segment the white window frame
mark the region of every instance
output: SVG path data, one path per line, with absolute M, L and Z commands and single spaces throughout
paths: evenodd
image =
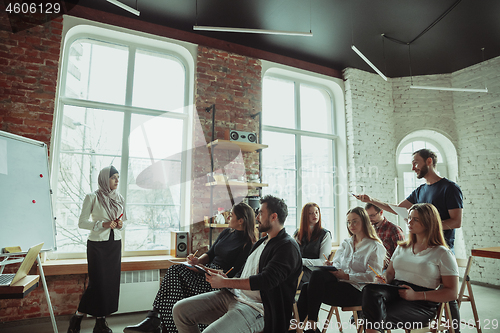
M 344 221 L 348 206 L 348 195 L 347 178 L 341 176 L 347 174 L 347 154 L 346 143 L 344 97 L 344 86 L 342 80 L 311 72 L 262 60 L 262 80 L 266 77 L 272 77 L 295 82 L 295 91 L 294 95 L 296 99 L 295 103 L 296 107 L 300 105 L 299 96 L 300 84 L 303 84 L 325 90 L 330 96 L 332 103 L 332 134 L 313 132 L 296 129 L 284 128 L 276 126 L 263 125 L 261 130 L 295 135 L 296 157 L 296 173 L 297 171 L 296 187 L 298 190 L 302 186 L 301 182 L 302 178 L 297 175 L 301 169 L 301 157 L 300 153 L 301 141 L 302 136 L 331 139 L 333 142 L 332 148 L 333 150 L 332 155 L 334 170 L 332 170 L 334 177 L 334 211 L 333 232 L 335 236 L 332 240 L 332 245 L 338 245 L 341 239 L 347 237 L 347 229 L 339 227 L 345 225 L 338 221 Z M 296 227 L 298 227 L 302 208 L 305 202 L 302 202 L 302 192 L 297 190 L 296 197 Z M 295 112 L 295 121 L 296 127 L 300 125 L 300 113 Z M 261 162 L 265 165 L 265 159 Z
M 191 171 L 192 156 L 188 152 L 188 147 L 192 146 L 194 87 L 195 62 L 197 51 L 197 45 L 143 33 L 64 15 L 63 31 L 60 62 L 59 67 L 56 105 L 52 133 L 50 160 L 54 207 L 57 196 L 57 185 L 59 173 L 59 157 L 61 134 L 63 122 L 63 111 L 64 105 L 111 110 L 124 113 L 124 128 L 130 128 L 131 113 L 155 116 L 167 116 L 171 118 L 184 120 L 182 144 L 184 169 L 182 174 L 180 214 L 181 230 L 188 230 L 190 223 L 191 191 L 190 180 L 192 176 Z M 185 69 L 185 112 L 181 113 L 150 109 L 131 106 L 131 99 L 126 100 L 125 105 L 119 105 L 64 97 L 69 49 L 74 41 L 81 38 L 98 40 L 128 46 L 130 50 L 141 49 L 173 56 L 181 62 Z M 128 166 L 128 133 L 124 132 L 122 148 L 120 184 L 127 184 Z M 73 253 L 50 253 L 48 258 L 83 258 L 87 256 L 82 251 Z M 148 255 L 154 255 L 165 254 L 166 250 L 155 250 L 153 251 L 123 251 L 123 256 Z M 133 81 L 134 70 L 130 68 L 134 61 L 130 59 L 127 79 L 129 83 Z M 126 189 L 119 186 L 119 190 L 126 200 Z M 132 89 L 130 83 L 127 87 L 127 95 L 131 97 Z M 126 243 L 122 240 L 122 247 Z

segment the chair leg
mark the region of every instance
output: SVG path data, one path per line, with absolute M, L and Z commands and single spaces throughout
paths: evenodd
M 477 330 L 478 333 L 482 333 L 481 327 L 479 319 L 475 301 L 472 291 L 472 287 L 471 286 L 470 281 L 467 281 L 467 286 L 472 309 L 475 321 L 475 326 Z
M 448 322 L 450 324 L 448 330 L 449 333 L 455 333 L 455 331 L 453 327 L 453 321 L 449 304 L 447 301 L 445 304 L 445 315 Z
M 340 332 L 342 333 L 343 332 L 342 328 L 342 324 L 340 319 L 338 307 L 332 306 L 331 307 L 325 321 L 325 324 L 323 328 L 322 333 L 326 333 L 326 332 L 328 328 L 331 324 L 331 318 L 333 314 L 334 313 L 335 313 L 337 326 L 338 327 Z
M 353 311 L 353 315 L 357 331 L 357 333 L 362 333 L 364 328 L 362 324 L 360 326 L 358 323 L 358 318 L 357 311 Z
M 306 324 L 308 320 L 308 316 L 307 315 L 305 319 L 304 320 L 302 328 L 299 321 L 298 324 L 298 326 L 296 330 L 296 333 L 303 333 L 305 326 L 305 322 Z

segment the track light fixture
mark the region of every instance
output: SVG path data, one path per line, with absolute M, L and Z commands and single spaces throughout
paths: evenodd
M 463 92 L 483 92 L 487 94 L 488 90 L 487 88 L 481 89 L 459 88 L 446 87 L 426 86 L 422 86 L 410 85 L 410 88 L 415 89 L 434 90 L 448 91 Z
M 140 12 L 138 10 L 131 7 L 117 0 L 106 0 L 109 2 L 123 9 L 128 11 L 133 14 L 139 16 L 140 14 Z M 137 6 L 137 1 L 136 4 Z
M 387 81 L 387 77 L 373 64 L 357 49 L 353 44 L 351 47 L 355 53 L 356 52 L 372 69 L 373 69 L 386 81 Z
M 279 35 L 298 36 L 307 36 L 312 37 L 314 33 L 310 32 L 305 32 L 283 31 L 276 30 L 254 29 L 242 28 L 222 27 L 206 26 L 202 26 L 194 25 L 193 30 L 200 31 L 204 31 L 227 32 L 245 33 L 264 34 Z

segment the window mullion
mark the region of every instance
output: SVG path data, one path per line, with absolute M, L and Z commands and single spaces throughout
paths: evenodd
M 128 140 L 130 136 L 131 122 L 131 111 L 127 110 L 124 113 L 122 145 L 121 173 L 120 177 L 121 179 L 120 193 L 123 195 L 126 203 L 127 197 L 128 171 L 129 159 L 129 144 Z M 130 45 L 129 49 L 129 53 L 127 73 L 127 79 L 125 101 L 125 106 L 132 106 L 133 84 L 134 78 L 135 58 L 136 48 Z
M 301 144 L 301 135 L 295 133 L 295 145 L 296 149 L 295 153 L 296 165 L 296 216 L 297 218 L 295 222 L 297 227 L 298 227 L 297 223 L 300 216 L 301 209 L 302 205 L 302 167 Z M 300 84 L 295 81 L 295 87 L 294 91 L 295 99 L 295 115 L 296 129 L 301 129 L 300 114 Z

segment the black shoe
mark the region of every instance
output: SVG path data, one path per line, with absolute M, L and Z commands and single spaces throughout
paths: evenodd
M 149 311 L 146 318 L 143 321 L 136 325 L 130 326 L 125 327 L 123 332 L 126 333 L 144 332 L 149 333 L 161 333 L 161 327 L 160 329 L 161 321 L 161 317 L 159 313 L 154 311 Z
M 80 331 L 80 325 L 83 318 L 83 316 L 77 316 L 75 313 L 70 319 L 70 323 L 67 333 L 79 333 Z
M 100 317 L 102 318 L 96 318 L 96 323 L 93 330 L 93 333 L 112 333 L 112 330 L 109 328 L 107 323 L 105 317 Z

